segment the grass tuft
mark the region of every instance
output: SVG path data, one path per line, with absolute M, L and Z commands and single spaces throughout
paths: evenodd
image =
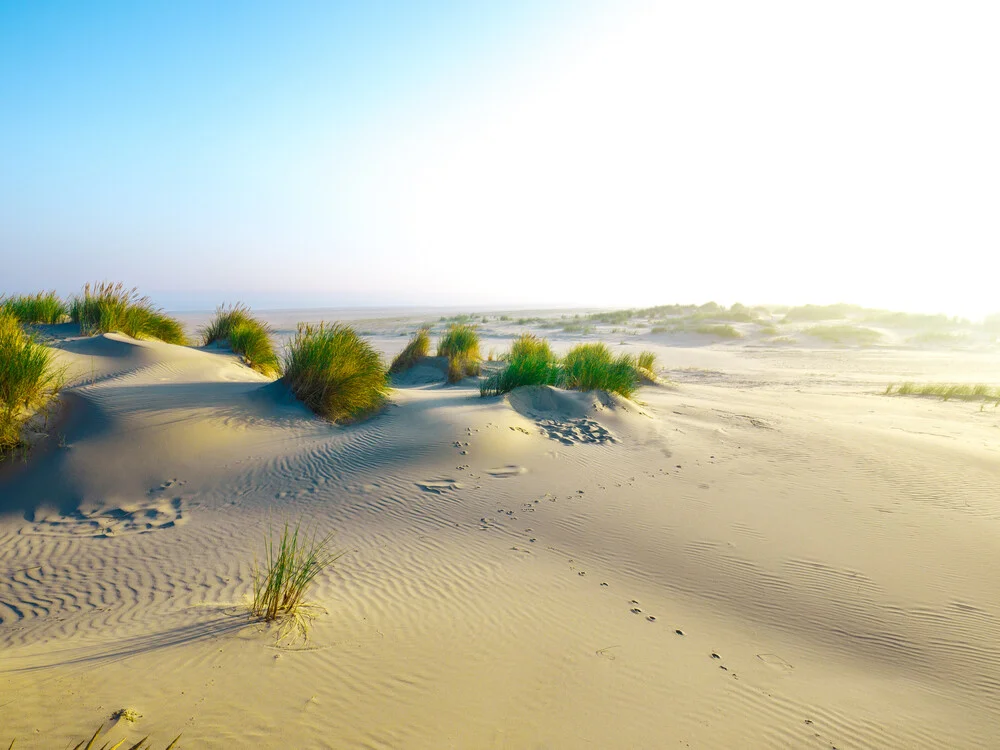
M 637 365 L 640 369 L 645 370 L 651 373 L 655 372 L 656 360 L 656 354 L 650 351 L 642 351 L 638 356 L 637 361 Z
M 69 308 L 52 290 L 48 292 L 40 292 L 34 295 L 22 295 L 5 298 L 0 298 L 0 309 L 12 314 L 21 324 L 56 324 L 68 320 Z
M 148 297 L 140 296 L 135 288 L 128 289 L 121 283 L 101 282 L 93 285 L 86 284 L 82 295 L 74 298 L 69 308 L 72 321 L 79 324 L 83 333 L 89 335 L 111 332 L 119 332 L 134 338 L 149 338 L 158 339 L 167 343 L 183 345 L 188 341 L 180 322 L 166 315 L 152 304 Z
M 889 384 L 883 395 L 938 397 L 945 401 L 952 400 L 993 402 L 1000 403 L 1000 387 L 991 386 L 984 384 L 916 383 L 909 382 L 905 382 L 897 384 Z
M 563 361 L 563 383 L 567 388 L 584 391 L 588 391 L 598 389 L 617 393 L 629 399 L 637 388 L 639 375 L 635 358 L 626 354 L 615 357 L 604 343 L 600 343 L 578 345 L 569 351 Z
M 697 333 L 717 336 L 722 338 L 735 339 L 742 338 L 742 333 L 731 325 L 727 324 L 701 324 L 692 329 Z
M 271 329 L 265 322 L 253 316 L 249 308 L 240 302 L 230 306 L 223 305 L 217 308 L 215 316 L 212 320 L 201 332 L 204 345 L 220 342 L 227 343 L 231 350 L 238 355 L 242 356 L 247 365 L 268 377 L 278 377 L 281 373 L 281 364 L 271 342 Z
M 510 351 L 505 357 L 507 365 L 503 369 L 494 373 L 480 384 L 480 396 L 490 396 L 501 395 L 521 386 L 530 385 L 557 385 L 561 380 L 562 374 L 558 362 L 547 341 L 531 334 L 524 334 L 514 341 Z
M 439 343 L 438 348 L 438 356 L 445 356 L 449 359 L 448 376 L 448 382 L 455 383 L 467 376 L 479 375 L 481 366 L 480 341 L 478 334 L 474 327 L 462 324 L 452 324 Z
M 0 456 L 23 446 L 21 432 L 26 422 L 35 412 L 46 407 L 56 396 L 63 383 L 63 371 L 53 366 L 53 352 L 27 335 L 14 315 L 6 310 L 0 310 Z
M 324 323 L 317 325 L 300 323 L 296 335 L 286 350 L 284 380 L 299 399 L 320 416 L 335 422 L 353 421 L 369 415 L 385 404 L 389 390 L 388 375 L 380 356 L 371 345 L 360 337 L 353 328 L 336 323 L 331 325 Z
M 394 374 L 402 372 L 414 366 L 418 360 L 428 356 L 430 349 L 430 338 L 428 328 L 421 328 L 416 331 L 404 349 L 393 360 L 389 368 L 389 373 Z
M 94 750 L 104 725 L 100 725 L 89 740 L 83 740 L 74 746 L 73 750 Z M 150 737 L 146 736 L 137 742 L 129 746 L 127 750 L 150 750 L 151 746 L 148 741 Z M 126 741 L 123 737 L 113 745 L 109 744 L 110 741 L 105 741 L 99 750 L 120 750 Z M 177 745 L 181 735 L 178 735 L 164 750 L 173 750 Z
M 253 577 L 253 599 L 250 605 L 250 614 L 267 622 L 280 622 L 279 640 L 290 630 L 296 630 L 305 638 L 308 633 L 308 623 L 314 616 L 315 605 L 308 604 L 303 598 L 318 574 L 330 566 L 345 553 L 332 551 L 330 547 L 331 534 L 321 538 L 300 536 L 300 526 L 296 525 L 293 531 L 286 522 L 280 538 L 276 543 L 271 530 L 265 538 L 265 556 L 263 569 L 259 566 L 255 558 Z

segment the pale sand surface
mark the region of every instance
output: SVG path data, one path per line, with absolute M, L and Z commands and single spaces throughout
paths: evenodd
M 996 748 L 1000 740 L 1000 413 L 990 405 L 880 396 L 887 383 L 907 379 L 1000 383 L 1000 355 L 986 343 L 925 351 L 902 345 L 861 349 L 818 345 L 766 346 L 758 336 L 728 343 L 701 336 L 598 334 L 623 351 L 653 348 L 676 387 L 643 386 L 635 403 L 542 388 L 481 400 L 474 380 L 446 387 L 430 366 L 401 379 L 384 414 L 354 427 L 330 426 L 226 353 L 183 348 L 115 336 L 56 342 L 76 377 L 53 437 L 25 464 L 0 472 L 0 742 L 23 748 L 69 747 L 118 708 L 132 707 L 144 716 L 133 728 L 120 721 L 113 736 L 152 734 L 160 747 L 182 731 L 182 747 L 493 748 Z M 329 611 L 314 622 L 308 642 L 288 647 L 248 622 L 242 606 L 268 521 L 301 520 L 334 537 L 347 554 L 318 581 L 311 598 Z M 420 316 L 358 322 L 388 356 L 398 351 Z M 502 350 L 520 327 L 487 325 L 484 348 Z M 300 314 L 274 318 L 286 339 Z M 583 339 L 553 332 L 557 351 Z

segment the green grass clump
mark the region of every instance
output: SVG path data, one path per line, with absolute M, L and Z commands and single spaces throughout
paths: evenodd
M 289 629 L 297 629 L 304 638 L 307 634 L 308 621 L 314 616 L 314 606 L 305 602 L 304 596 L 318 574 L 330 566 L 344 553 L 330 550 L 331 535 L 320 538 L 300 536 L 300 525 L 291 530 L 286 522 L 280 539 L 276 542 L 270 531 L 265 539 L 265 556 L 262 568 L 255 559 L 253 575 L 253 597 L 250 607 L 251 615 L 267 622 L 278 622 L 283 626 L 279 638 Z
M 478 375 L 481 367 L 480 340 L 477 331 L 471 326 L 460 324 L 452 324 L 438 344 L 438 356 L 445 356 L 449 359 L 448 382 L 452 383 L 457 382 L 467 376 Z
M 856 344 L 864 346 L 877 343 L 882 338 L 882 334 L 878 331 L 864 327 L 844 324 L 844 325 L 815 326 L 805 329 L 804 333 L 831 343 L 842 344 Z
M 22 446 L 21 431 L 28 419 L 37 411 L 46 407 L 57 394 L 63 382 L 63 371 L 53 366 L 53 352 L 27 335 L 14 315 L 6 310 L 0 310 L 0 455 Z
M 907 339 L 907 343 L 918 345 L 956 345 L 968 341 L 968 334 L 957 333 L 948 331 L 924 331 Z
M 696 326 L 693 330 L 697 333 L 717 336 L 722 338 L 735 339 L 742 338 L 742 334 L 735 328 L 731 325 L 727 324 L 704 324 Z
M 152 304 L 148 297 L 140 296 L 135 288 L 128 289 L 121 283 L 102 282 L 94 285 L 86 284 L 82 295 L 74 298 L 70 306 L 70 315 L 73 322 L 79 324 L 83 333 L 89 335 L 111 332 L 119 332 L 134 338 L 149 338 L 158 339 L 167 343 L 185 345 L 188 339 L 180 322 L 166 315 Z
M 281 365 L 271 341 L 271 329 L 266 323 L 252 315 L 250 309 L 240 302 L 230 306 L 223 305 L 217 308 L 215 316 L 201 333 L 204 346 L 219 342 L 226 343 L 234 353 L 243 357 L 247 365 L 268 377 L 278 377 L 281 373 Z
M 758 331 L 761 335 L 774 336 L 778 335 L 779 329 L 775 326 L 771 324 L 763 324 L 759 327 Z
M 490 396 L 501 395 L 521 386 L 530 385 L 556 385 L 560 382 L 562 374 L 558 362 L 547 341 L 530 334 L 524 334 L 514 341 L 510 352 L 503 358 L 507 361 L 504 369 L 494 373 L 480 384 L 480 396 Z
M 615 357 L 604 343 L 600 343 L 578 345 L 569 351 L 563 361 L 563 383 L 567 388 L 584 391 L 588 391 L 598 389 L 617 393 L 629 399 L 637 388 L 639 375 L 635 358 L 625 354 Z
M 648 351 L 641 351 L 637 358 L 637 366 L 641 369 L 651 373 L 655 371 L 656 359 L 655 353 Z
M 995 402 L 1000 404 L 1000 387 L 991 386 L 984 384 L 917 383 L 909 382 L 887 385 L 884 395 L 925 396 L 938 397 L 945 401 L 952 400 Z
M 21 324 L 56 324 L 68 319 L 69 309 L 65 302 L 57 296 L 53 290 L 48 292 L 40 292 L 34 295 L 22 295 L 5 298 L 0 298 L 0 309 L 12 314 Z
M 429 329 L 421 328 L 415 332 L 406 346 L 393 360 L 389 368 L 389 374 L 400 373 L 412 367 L 420 359 L 428 356 L 430 349 Z
M 299 323 L 296 335 L 288 346 L 285 356 L 285 373 L 283 379 L 295 395 L 317 414 L 334 422 L 354 421 L 373 413 L 385 403 L 389 391 L 388 374 L 378 352 L 349 326 L 322 323 L 318 325 Z

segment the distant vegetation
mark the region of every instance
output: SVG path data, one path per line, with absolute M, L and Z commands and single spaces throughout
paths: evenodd
M 89 335 L 112 332 L 119 332 L 134 338 L 153 338 L 169 343 L 182 345 L 188 343 L 183 328 L 180 322 L 164 314 L 152 304 L 148 297 L 140 296 L 135 288 L 127 289 L 120 283 L 101 282 L 92 286 L 88 283 L 84 288 L 83 294 L 74 298 L 70 305 L 70 315 L 73 322 L 79 324 L 83 333 Z
M 693 330 L 698 333 L 717 336 L 723 338 L 733 339 L 742 338 L 742 334 L 735 328 L 731 325 L 727 324 L 703 324 L 696 326 Z
M 967 341 L 969 337 L 965 334 L 948 331 L 924 331 L 907 339 L 907 343 L 919 345 L 955 345 L 963 343 Z
M 842 325 L 815 326 L 805 329 L 804 333 L 821 339 L 830 343 L 841 344 L 853 344 L 865 346 L 877 343 L 881 340 L 882 336 L 881 332 L 868 328 L 846 324 Z
M 34 295 L 23 295 L 0 298 L 0 309 L 14 316 L 21 324 L 57 324 L 69 319 L 69 307 L 52 291 L 47 292 L 40 292 Z
M 334 422 L 349 422 L 364 418 L 383 406 L 387 398 L 389 389 L 387 371 L 377 351 L 349 326 L 321 323 L 317 325 L 300 323 L 295 336 L 286 349 L 284 381 L 295 395 L 317 414 Z
M 479 375 L 481 366 L 480 342 L 478 333 L 473 327 L 460 324 L 452 324 L 439 343 L 438 350 L 438 356 L 448 357 L 448 382 L 453 383 L 460 381 L 465 377 Z
M 255 559 L 253 577 L 253 597 L 250 607 L 250 614 L 267 622 L 279 622 L 279 639 L 292 630 L 296 630 L 305 638 L 308 632 L 308 622 L 314 615 L 315 607 L 307 603 L 304 598 L 316 576 L 332 565 L 344 553 L 331 550 L 331 536 L 306 538 L 305 534 L 300 537 L 300 525 L 291 530 L 287 522 L 280 538 L 276 543 L 271 532 L 265 538 L 265 554 L 262 567 Z
M 429 355 L 430 347 L 430 336 L 427 328 L 421 328 L 416 331 L 404 349 L 393 360 L 389 368 L 389 373 L 394 374 L 402 372 L 414 366 L 418 360 Z
M 837 320 L 847 318 L 853 313 L 859 313 L 864 310 L 860 306 L 840 303 L 829 305 L 814 305 L 810 304 L 789 308 L 785 314 L 784 322 L 802 322 L 832 320 Z
M 63 384 L 63 371 L 54 366 L 52 350 L 38 343 L 24 332 L 17 317 L 5 310 L 0 310 L 0 455 L 5 455 L 23 446 L 21 433 L 27 421 L 34 413 L 47 407 L 57 394 Z
M 919 384 L 911 382 L 905 382 L 898 384 L 891 384 L 885 389 L 885 395 L 917 396 L 931 396 L 940 398 L 946 401 L 953 399 L 967 401 L 979 401 L 1000 403 L 1000 387 L 978 384 L 963 384 L 931 383 Z
M 263 321 L 254 317 L 248 307 L 240 303 L 229 306 L 224 305 L 217 308 L 215 316 L 202 332 L 203 345 L 208 345 L 218 342 L 226 343 L 233 352 L 243 357 L 247 365 L 268 377 L 278 377 L 281 373 L 281 364 L 271 342 L 271 328 Z

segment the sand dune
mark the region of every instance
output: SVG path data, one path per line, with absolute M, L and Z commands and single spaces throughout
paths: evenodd
M 56 342 L 75 379 L 53 438 L 26 464 L 0 469 L 0 544 L 5 585 L 0 600 L 0 742 L 18 736 L 18 747 L 62 747 L 125 705 L 144 715 L 118 734 L 167 740 L 182 731 L 184 747 L 554 748 L 705 747 L 899 748 L 992 747 L 1000 730 L 1000 663 L 998 449 L 999 412 L 968 404 L 881 397 L 873 385 L 946 365 L 927 353 L 758 349 L 729 343 L 657 349 L 679 385 L 640 388 L 637 401 L 537 387 L 482 400 L 472 380 L 450 387 L 433 360 L 396 380 L 390 407 L 368 422 L 341 428 L 316 420 L 286 393 L 225 353 L 108 336 Z M 300 520 L 334 536 L 347 555 L 318 582 L 312 597 L 328 611 L 315 621 L 309 642 L 282 646 L 244 615 L 253 559 L 269 523 Z M 974 351 L 950 354 L 950 366 L 991 370 L 996 360 Z

